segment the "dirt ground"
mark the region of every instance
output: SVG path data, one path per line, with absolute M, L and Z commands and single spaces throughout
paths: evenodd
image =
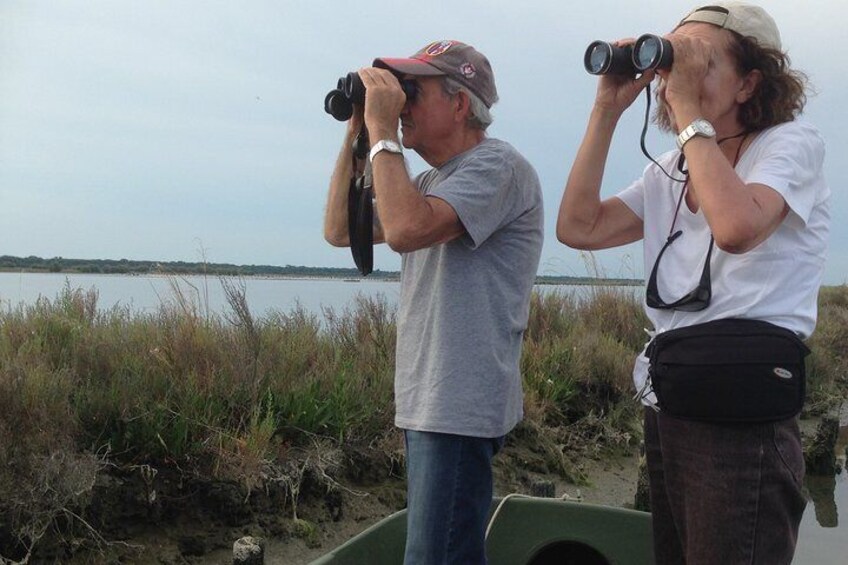
M 339 521 L 318 522 L 317 541 L 294 536 L 266 538 L 265 561 L 267 565 L 300 565 L 308 563 L 349 539 L 398 509 L 403 503 L 403 483 L 399 481 L 392 485 L 384 485 L 370 491 L 362 491 L 364 497 L 347 493 L 344 498 L 344 509 Z M 589 479 L 589 484 L 581 486 L 547 475 L 532 473 L 521 473 L 517 483 L 515 469 L 505 469 L 501 460 L 496 468 L 496 496 L 503 496 L 513 492 L 530 493 L 529 484 L 538 480 L 548 480 L 554 483 L 556 497 L 582 498 L 583 502 L 614 506 L 633 507 L 638 475 L 638 455 L 626 457 L 614 457 L 603 460 L 587 460 L 579 464 L 581 470 Z M 232 552 L 228 549 L 220 549 L 192 563 L 213 564 L 232 563 Z M 313 509 L 309 509 L 304 515 L 312 515 Z
M 78 523 L 71 541 L 40 549 L 34 560 L 40 562 L 86 563 L 192 564 L 205 565 L 233 563 L 233 542 L 246 535 L 264 539 L 266 565 L 300 565 L 309 563 L 405 505 L 405 487 L 399 463 L 380 449 L 347 449 L 341 458 L 347 462 L 331 480 L 320 467 L 297 484 L 297 507 L 292 507 L 292 484 L 274 479 L 248 492 L 243 484 L 221 481 L 215 482 L 165 470 L 154 472 L 144 466 L 109 470 L 98 477 L 83 528 Z M 511 493 L 536 494 L 533 487 L 553 486 L 553 496 L 614 507 L 634 507 L 639 477 L 639 457 L 635 446 L 629 455 L 612 455 L 569 461 L 573 475 L 586 478 L 578 485 L 547 469 L 545 461 L 519 440 L 507 446 L 495 461 L 495 494 L 502 497 Z M 817 420 L 802 421 L 802 435 L 810 438 L 817 431 Z M 91 529 L 97 535 L 85 535 Z
M 84 563 L 195 564 L 204 565 L 233 563 L 233 542 L 244 536 L 261 537 L 265 542 L 265 564 L 270 565 L 299 565 L 308 563 L 405 506 L 405 486 L 398 469 L 383 470 L 381 475 L 372 469 L 362 472 L 373 461 L 365 461 L 346 484 L 329 489 L 319 481 L 304 481 L 299 499 L 295 521 L 288 486 L 270 484 L 247 495 L 243 485 L 231 483 L 213 483 L 162 472 L 152 477 L 135 469 L 114 470 L 100 478 L 86 515 L 96 517 L 87 524 L 97 530 L 102 544 L 93 548 L 90 543 L 68 549 L 68 544 L 41 552 L 36 560 L 49 562 Z M 577 462 L 575 469 L 589 480 L 579 487 L 548 472 L 528 472 L 523 452 L 507 448 L 495 461 L 495 494 L 501 496 L 513 493 L 531 494 L 533 485 L 545 480 L 553 483 L 556 496 L 605 505 L 633 507 L 638 474 L 638 455 Z

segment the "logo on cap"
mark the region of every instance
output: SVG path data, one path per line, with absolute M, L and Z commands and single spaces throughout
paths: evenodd
M 460 72 L 466 79 L 470 79 L 475 77 L 477 73 L 476 69 L 472 63 L 466 62 L 459 67 Z
M 453 42 L 448 40 L 443 40 L 431 44 L 424 50 L 424 54 L 430 57 L 435 57 L 442 54 L 448 50 L 453 44 Z

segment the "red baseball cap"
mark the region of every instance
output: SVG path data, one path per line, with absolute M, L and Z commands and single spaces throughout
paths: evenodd
M 464 86 L 481 99 L 487 107 L 491 107 L 498 99 L 492 68 L 487 58 L 473 47 L 457 40 L 443 40 L 430 43 L 408 58 L 378 58 L 374 60 L 373 66 L 415 76 L 447 76 Z

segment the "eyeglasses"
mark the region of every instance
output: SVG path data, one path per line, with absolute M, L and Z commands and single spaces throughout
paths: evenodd
M 670 235 L 657 257 L 651 273 L 646 291 L 646 302 L 649 307 L 657 309 L 667 309 L 688 312 L 700 311 L 706 309 L 710 304 L 712 292 L 711 287 L 711 276 L 710 261 L 715 239 L 711 235 L 708 251 L 699 282 L 696 288 L 673 302 L 667 303 L 660 297 L 657 281 L 657 273 L 661 258 L 670 245 L 682 235 L 682 229 Z

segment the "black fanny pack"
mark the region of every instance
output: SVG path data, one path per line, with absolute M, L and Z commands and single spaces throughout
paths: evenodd
M 806 345 L 791 331 L 763 321 L 740 319 L 723 319 L 659 333 L 648 346 L 646 353 L 650 361 L 650 383 L 657 398 L 657 405 L 663 413 L 683 419 L 732 423 L 776 421 L 792 417 L 801 411 L 805 396 L 805 358 L 810 352 Z

